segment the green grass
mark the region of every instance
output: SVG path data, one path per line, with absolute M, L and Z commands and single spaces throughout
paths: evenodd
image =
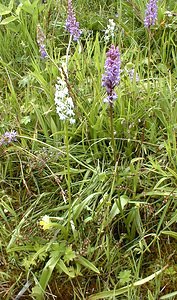
M 46 5 L 37 1 L 21 1 L 22 6 L 18 6 L 17 1 L 3 1 L 7 11 L 2 14 L 0 29 L 0 135 L 7 131 L 17 130 L 17 141 L 0 148 L 0 298 L 9 300 L 24 292 L 23 299 L 111 299 L 163 299 L 175 299 L 177 292 L 176 232 L 177 210 L 176 203 L 177 159 L 176 130 L 177 126 L 176 81 L 176 40 L 175 27 L 177 22 L 175 1 L 159 1 L 158 21 L 152 29 L 150 43 L 143 23 L 146 1 L 72 1 L 83 32 L 79 43 L 71 43 L 68 70 L 68 85 L 75 107 L 76 121 L 74 125 L 66 124 L 58 118 L 54 101 L 55 85 L 60 72 L 61 63 L 65 61 L 69 37 L 64 28 L 67 11 L 67 1 L 47 1 Z M 116 90 L 118 97 L 114 105 L 113 125 L 114 129 L 115 154 L 112 149 L 109 107 L 103 101 L 106 95 L 101 83 L 106 54 L 111 42 L 119 46 L 121 54 L 121 81 Z M 41 60 L 36 39 L 36 29 L 39 22 L 46 35 L 46 46 L 50 58 Z M 113 40 L 105 43 L 104 34 L 109 18 L 114 19 L 117 30 Z M 141 80 L 130 80 L 128 73 L 133 67 Z M 172 11 L 172 17 L 168 16 L 165 11 Z

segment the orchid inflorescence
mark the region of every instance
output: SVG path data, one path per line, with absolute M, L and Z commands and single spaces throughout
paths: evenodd
M 17 132 L 13 130 L 12 131 L 8 132 L 10 131 L 5 132 L 1 137 L 0 140 L 0 146 L 5 145 L 7 145 L 11 143 L 12 142 L 17 141 Z
M 64 79 L 58 77 L 56 86 L 55 95 L 55 101 L 57 114 L 58 114 L 61 121 L 69 120 L 70 124 L 74 124 L 75 123 L 75 119 L 74 117 L 75 115 L 74 110 L 74 106 L 72 98 L 70 97 L 67 85 Z
M 158 0 L 149 0 L 148 4 L 147 2 L 147 7 L 145 12 L 144 25 L 146 28 L 150 28 L 150 26 L 155 25 L 155 23 L 157 19 L 157 11 L 158 9 L 157 4 Z
M 111 38 L 113 39 L 115 35 L 115 27 L 116 25 L 113 19 L 109 19 L 108 23 L 107 28 L 105 31 L 104 38 L 105 42 L 108 42 L 110 39 Z
M 79 28 L 79 22 L 76 21 L 76 19 L 72 4 L 72 0 L 68 0 L 68 14 L 66 22 L 66 29 L 70 34 L 73 38 L 74 41 L 77 41 L 79 38 L 81 34 L 81 30 Z
M 39 47 L 40 55 L 41 53 L 41 58 L 43 58 L 43 59 L 47 57 L 46 47 L 45 44 L 45 40 L 46 38 L 44 34 L 40 25 L 38 23 L 37 28 L 37 42 Z
M 103 76 L 102 77 L 102 86 L 104 86 L 106 88 L 107 96 L 104 100 L 104 102 L 107 102 L 111 104 L 113 103 L 113 101 L 117 99 L 117 95 L 115 91 L 114 90 L 115 86 L 119 84 L 120 80 L 120 67 L 121 63 L 120 56 L 119 48 L 112 45 L 106 54 L 107 58 L 105 64 L 105 72 Z

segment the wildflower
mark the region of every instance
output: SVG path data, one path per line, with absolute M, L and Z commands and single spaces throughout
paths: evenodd
M 145 13 L 144 25 L 146 28 L 150 28 L 151 25 L 154 25 L 157 19 L 157 12 L 158 8 L 157 7 L 157 1 L 159 0 L 149 0 Z
M 74 124 L 75 122 L 74 115 L 75 117 L 74 109 L 74 105 L 72 99 L 69 95 L 69 92 L 66 83 L 63 79 L 59 78 L 57 80 L 54 102 L 55 100 L 57 114 L 59 115 L 60 120 L 65 121 L 65 120 L 69 120 L 70 124 Z
M 68 14 L 66 22 L 66 29 L 70 34 L 73 38 L 74 41 L 77 41 L 79 38 L 81 34 L 81 30 L 79 28 L 79 22 L 76 21 L 76 19 L 72 4 L 72 0 L 68 0 Z
M 37 28 L 37 42 L 39 46 L 39 50 L 41 55 L 41 59 L 42 57 L 43 59 L 47 57 L 47 54 L 45 44 L 45 40 L 46 38 L 44 34 L 40 25 L 38 23 Z
M 135 77 L 135 81 L 137 82 L 141 81 L 140 80 L 137 72 L 135 75 L 135 70 L 134 69 L 130 69 L 128 72 L 129 76 L 131 81 L 133 81 Z
M 5 145 L 7 145 L 14 141 L 17 141 L 16 136 L 17 136 L 17 132 L 13 130 L 14 131 L 8 132 L 8 131 L 3 134 L 0 139 L 0 146 Z
M 51 229 L 49 228 L 52 227 L 52 222 L 50 221 L 50 217 L 46 215 L 44 216 L 43 216 L 40 222 L 39 221 L 39 225 L 43 228 L 43 230 Z
M 173 12 L 169 11 L 167 11 L 166 10 L 165 15 L 170 18 L 174 15 Z
M 115 86 L 119 84 L 120 80 L 120 65 L 121 65 L 119 48 L 112 45 L 106 54 L 107 58 L 105 64 L 105 73 L 102 77 L 102 87 L 103 85 L 106 89 L 108 97 L 104 100 L 104 102 L 108 102 L 108 103 L 112 104 L 115 99 L 117 99 L 117 95 L 114 90 Z
M 114 37 L 115 27 L 116 25 L 113 19 L 109 19 L 109 24 L 107 25 L 107 29 L 105 31 L 105 35 L 104 37 L 105 41 L 109 41 L 109 39 Z

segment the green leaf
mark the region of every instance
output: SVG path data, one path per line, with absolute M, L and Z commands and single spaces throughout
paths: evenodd
M 96 268 L 94 264 L 90 262 L 85 258 L 80 256 L 78 256 L 76 262 L 78 262 L 82 265 L 89 269 L 90 269 L 94 272 L 98 274 L 100 274 L 100 271 Z
M 26 221 L 27 218 L 32 211 L 33 209 L 34 208 L 30 207 L 19 223 L 16 227 L 12 233 L 11 238 L 8 245 L 7 246 L 6 251 L 8 252 L 12 250 L 10 249 L 14 244 L 19 237 L 20 233 L 20 230 L 23 225 Z
M 49 138 L 49 135 L 46 121 L 44 115 L 43 117 L 42 109 L 38 109 L 38 108 L 34 106 L 34 109 L 36 113 L 38 121 L 41 126 L 45 137 L 48 138 Z
M 29 255 L 28 259 L 26 256 L 23 260 L 22 265 L 22 267 L 23 265 L 28 272 L 31 266 L 36 266 L 36 262 L 33 258 L 33 256 L 31 257 Z
M 167 235 L 176 239 L 177 239 L 177 232 L 171 231 L 163 231 L 160 233 Z
M 11 22 L 6 25 L 8 29 L 9 30 L 15 33 L 18 33 L 20 30 L 20 26 L 22 25 L 18 24 L 16 23 L 18 22 Z
M 19 17 L 22 7 L 22 3 L 20 3 L 17 8 L 15 12 L 17 16 L 18 15 Z
M 120 282 L 123 286 L 124 284 L 130 282 L 131 278 L 131 270 L 125 270 L 120 272 L 118 277 L 120 281 Z
M 114 203 L 110 212 L 109 218 L 109 222 L 118 214 L 124 209 L 125 205 L 129 202 L 129 198 L 125 195 L 121 195 L 120 198 L 121 199 L 116 199 Z
M 41 287 L 45 290 L 46 287 L 50 278 L 55 267 L 59 259 L 58 257 L 58 259 L 55 257 L 51 257 L 47 263 L 44 268 L 40 279 L 40 283 Z
M 170 293 L 165 295 L 161 297 L 160 296 L 160 300 L 163 300 L 170 299 L 175 296 L 177 295 L 177 291 Z
M 40 300 L 41 299 L 42 300 L 43 298 L 43 292 L 40 287 L 41 286 L 37 285 L 33 287 L 32 290 L 32 296 L 35 297 L 36 300 Z
M 31 120 L 30 116 L 24 116 L 20 121 L 20 123 L 26 125 L 31 122 Z
M 8 8 L 12 11 L 14 3 L 14 0 L 11 0 L 9 4 Z
M 84 200 L 80 203 L 75 205 L 75 207 L 73 204 L 73 217 L 75 221 L 77 220 L 81 213 L 84 208 L 89 204 L 92 199 L 93 198 L 101 193 L 99 192 L 95 192 L 97 193 L 94 193 L 90 195 Z
M 8 17 L 4 19 L 0 22 L 0 25 L 6 25 L 16 20 L 18 18 L 15 16 L 11 16 L 9 17 Z
M 63 261 L 67 263 L 67 264 L 71 261 L 76 257 L 75 252 L 73 251 L 71 246 L 70 246 L 66 248 L 65 254 L 63 258 L 65 260 Z
M 5 5 L 0 4 L 0 15 L 6 15 L 10 13 L 11 13 L 11 12 L 13 8 L 14 0 L 11 0 L 8 7 L 4 6 Z
M 51 257 L 45 266 L 42 272 L 39 283 L 37 283 L 35 287 L 32 290 L 32 295 L 36 297 L 34 298 L 37 300 L 43 300 L 44 298 L 44 293 L 51 276 L 53 271 L 55 267 L 58 262 L 59 258 L 58 259 L 55 257 Z
M 148 300 L 154 300 L 154 298 L 150 290 L 148 290 Z
M 30 14 L 33 14 L 35 9 L 36 7 L 37 9 L 37 5 L 39 1 L 40 0 L 33 1 L 32 3 L 28 0 L 23 0 L 22 3 L 22 4 L 21 8 L 26 12 Z
M 157 276 L 168 267 L 166 265 L 165 267 L 149 276 L 134 283 L 121 288 L 117 290 L 108 291 L 104 291 L 88 297 L 88 300 L 95 300 L 118 296 L 128 291 L 132 288 L 137 287 L 135 286 L 140 286 L 148 282 L 153 279 Z
M 57 243 L 53 243 L 52 246 L 52 250 L 50 256 L 53 257 L 59 257 L 59 258 L 65 254 L 66 244 L 66 243 L 64 240 L 63 242 Z
M 63 260 L 60 259 L 60 261 L 58 263 L 59 268 L 66 274 L 71 278 L 73 278 L 77 275 L 75 275 L 74 268 L 68 268 L 63 261 Z
M 111 299 L 116 296 L 118 296 L 122 294 L 123 294 L 129 290 L 131 286 L 129 284 L 128 286 L 120 288 L 121 289 L 110 291 L 106 291 L 98 293 L 94 295 L 92 295 L 87 299 L 90 300 L 95 300 L 107 298 L 111 298 Z

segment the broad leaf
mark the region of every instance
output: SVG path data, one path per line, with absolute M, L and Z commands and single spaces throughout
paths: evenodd
M 11 13 L 11 12 L 13 8 L 14 0 L 11 0 L 8 7 L 2 4 L 0 4 L 0 15 L 6 15 L 10 13 Z
M 18 18 L 15 16 L 12 16 L 8 17 L 4 19 L 0 22 L 0 25 L 5 25 L 10 23 L 16 20 Z

